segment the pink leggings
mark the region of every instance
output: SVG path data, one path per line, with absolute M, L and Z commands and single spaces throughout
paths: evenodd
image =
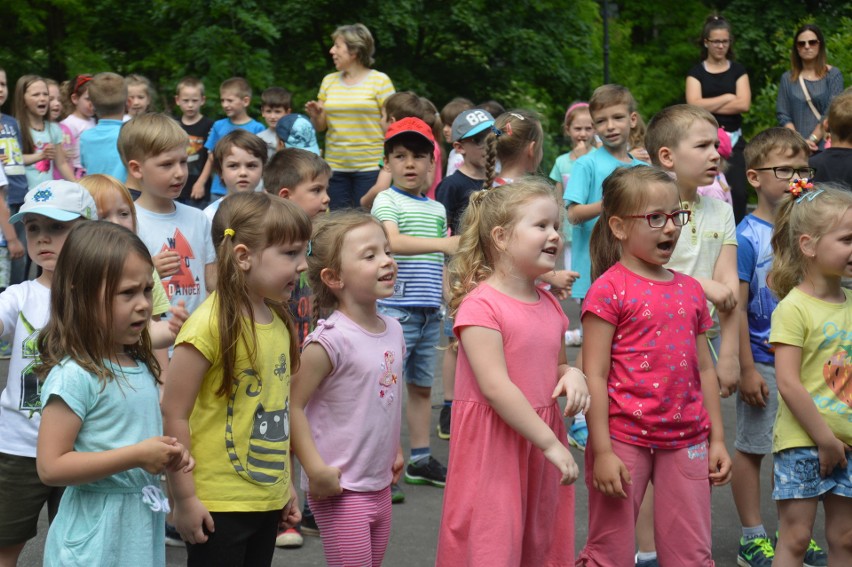
M 327 565 L 331 567 L 373 566 L 380 567 L 389 541 L 392 516 L 390 486 L 385 489 L 373 492 L 356 492 L 344 490 L 342 494 L 329 499 L 317 500 L 308 496 L 310 507 L 313 512 L 319 528 Z
M 704 442 L 689 448 L 670 450 L 651 449 L 612 440 L 613 450 L 630 472 L 632 485 L 623 485 L 627 499 L 605 496 L 593 487 L 594 456 L 590 446 L 586 452 L 585 474 L 589 495 L 589 530 L 587 543 L 577 561 L 577 567 L 620 567 L 634 564 L 635 534 L 635 522 L 649 481 L 654 483 L 654 531 L 659 563 L 664 567 L 675 566 L 712 567 L 711 538 L 711 505 L 708 460 L 708 444 Z

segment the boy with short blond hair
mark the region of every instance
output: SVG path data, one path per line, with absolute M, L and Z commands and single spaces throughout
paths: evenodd
M 195 77 L 184 77 L 177 83 L 175 101 L 182 113 L 178 121 L 189 137 L 189 143 L 187 148 L 188 160 L 188 179 L 177 201 L 203 210 L 209 200 L 210 181 L 204 184 L 205 192 L 203 196 L 197 199 L 192 197 L 191 193 L 203 170 L 208 158 L 208 151 L 204 145 L 213 126 L 213 121 L 202 114 L 203 107 L 206 102 L 205 89 L 203 82 Z
M 204 193 L 204 186 L 212 172 L 213 165 L 211 153 L 220 139 L 230 132 L 238 128 L 249 131 L 254 134 L 259 134 L 265 130 L 263 125 L 249 116 L 247 110 L 250 105 L 252 92 L 251 87 L 243 77 L 233 77 L 224 81 L 220 87 L 220 101 L 226 117 L 215 122 L 204 145 L 208 152 L 208 159 L 191 192 L 192 198 L 200 199 Z M 211 199 L 215 200 L 225 196 L 227 192 L 219 177 L 214 175 L 210 191 Z
M 828 129 L 831 135 L 831 147 L 810 157 L 810 165 L 817 170 L 812 181 L 821 182 L 836 182 L 844 185 L 847 189 L 852 190 L 852 88 L 847 90 L 834 98 L 830 105 L 827 118 Z
M 123 183 L 127 178 L 127 172 L 118 152 L 116 144 L 122 127 L 127 95 L 127 87 L 123 77 L 114 72 L 97 73 L 88 84 L 88 94 L 99 119 L 96 126 L 85 131 L 80 136 L 80 153 L 82 166 L 89 175 L 98 173 L 111 175 Z
M 291 110 L 292 96 L 290 92 L 281 87 L 274 86 L 265 89 L 261 95 L 261 114 L 267 126 L 265 130 L 258 134 L 263 141 L 267 144 L 268 152 L 268 158 L 272 157 L 274 153 L 283 147 L 283 141 L 280 140 L 276 132 L 276 126 L 281 119 L 290 114 Z

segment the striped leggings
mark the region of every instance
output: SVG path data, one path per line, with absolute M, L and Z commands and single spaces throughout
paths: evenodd
M 320 533 L 327 564 L 330 567 L 380 567 L 389 541 L 392 517 L 390 487 L 374 492 L 356 492 L 345 490 L 339 495 L 329 499 L 317 500 L 308 496 L 309 505 L 314 514 Z

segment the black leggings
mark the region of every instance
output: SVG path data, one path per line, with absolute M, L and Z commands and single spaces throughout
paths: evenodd
M 739 224 L 746 214 L 748 191 L 749 186 L 746 175 L 746 170 L 743 152 L 746 145 L 745 139 L 741 136 L 737 143 L 732 149 L 732 154 L 728 162 L 729 166 L 725 176 L 731 188 L 732 205 L 735 219 L 735 224 Z
M 241 567 L 270 566 L 272 561 L 281 511 L 274 510 L 266 512 L 211 512 L 215 528 L 214 533 L 205 532 L 209 537 L 206 543 L 193 545 L 187 544 L 187 567 Z

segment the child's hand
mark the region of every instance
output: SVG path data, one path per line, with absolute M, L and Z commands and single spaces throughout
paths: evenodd
M 588 411 L 591 401 L 585 375 L 578 369 L 570 366 L 567 371 L 561 376 L 552 395 L 553 400 L 562 395 L 566 396 L 566 406 L 564 412 L 564 417 L 572 416 L 582 412 Z
M 588 141 L 584 140 L 578 140 L 574 146 L 573 151 L 575 158 L 578 158 L 588 153 L 592 148 Z
M 716 367 L 716 372 L 720 387 L 720 393 L 722 398 L 726 398 L 735 393 L 737 389 L 738 381 L 740 373 L 739 360 L 734 356 L 725 356 L 718 359 Z
M 173 250 L 165 250 L 154 256 L 153 257 L 154 266 L 161 278 L 167 278 L 177 273 L 180 265 L 180 257 L 179 253 Z
M 182 539 L 191 545 L 207 543 L 208 535 L 204 532 L 205 528 L 208 533 L 214 532 L 215 528 L 213 519 L 209 512 L 196 496 L 194 495 L 185 499 L 175 501 L 174 522 L 175 527 L 180 534 Z
M 205 183 L 196 182 L 191 189 L 190 198 L 197 200 L 202 199 L 205 195 Z
M 174 445 L 180 448 L 180 452 L 172 456 L 173 457 L 167 465 L 167 470 L 174 471 L 182 470 L 182 472 L 187 473 L 191 472 L 195 466 L 195 462 L 189 451 L 185 446 L 178 442 Z
M 752 369 L 742 373 L 739 389 L 739 394 L 744 403 L 753 406 L 762 407 L 766 407 L 767 400 L 769 399 L 769 391 L 767 383 L 756 369 Z
M 556 439 L 549 447 L 543 451 L 545 458 L 559 469 L 562 474 L 560 484 L 567 485 L 574 483 L 577 479 L 579 475 L 579 469 L 569 450 Z
M 342 493 L 342 489 L 339 482 L 341 474 L 340 468 L 324 466 L 309 477 L 309 491 L 311 496 L 316 499 L 320 499 L 332 497 Z
M 136 444 L 139 451 L 139 459 L 138 466 L 151 474 L 159 474 L 165 470 L 175 459 L 179 459 L 184 449 L 183 445 L 177 442 L 177 438 L 164 436 L 155 436 Z
M 185 307 L 185 302 L 181 299 L 176 306 L 172 306 L 168 311 L 173 315 L 168 321 L 169 332 L 176 338 L 182 326 L 189 316 L 189 314 Z
M 460 239 L 459 235 L 443 238 L 444 243 L 443 252 L 446 255 L 454 255 L 457 251 Z
M 650 163 L 650 156 L 647 150 L 641 147 L 633 148 L 628 153 L 638 160 Z
M 302 514 L 300 508 L 298 496 L 291 482 L 290 491 L 290 498 L 281 512 L 280 523 L 279 525 L 286 529 L 295 527 L 302 520 Z
M 593 476 L 593 487 L 605 495 L 611 497 L 628 498 L 622 484 L 632 485 L 632 479 L 628 469 L 620 458 L 614 452 L 610 451 L 599 454 L 595 454 Z
M 19 239 L 15 238 L 11 240 L 7 239 L 7 247 L 9 254 L 10 259 L 15 260 L 23 257 L 25 253 L 25 249 L 23 245 Z
M 56 156 L 56 152 L 55 147 L 51 144 L 45 144 L 42 149 L 42 153 L 43 159 L 53 161 Z
M 737 299 L 735 294 L 731 288 L 719 282 L 712 280 L 703 280 L 705 294 L 708 300 L 715 306 L 718 311 L 724 312 L 728 312 L 735 308 L 737 304 Z
M 850 447 L 832 435 L 830 440 L 824 444 L 818 444 L 818 450 L 820 469 L 820 476 L 824 478 L 830 474 L 839 466 L 845 468 L 847 467 L 847 459 L 846 452 L 852 450 Z
M 322 101 L 310 101 L 305 104 L 305 111 L 309 117 L 314 118 L 320 115 L 324 112 L 324 106 Z
M 732 466 L 732 462 L 724 443 L 718 442 L 710 442 L 708 454 L 709 476 L 712 486 L 721 486 L 726 484 L 731 481 Z
M 404 459 L 402 450 L 399 446 L 396 457 L 392 466 L 392 474 L 393 472 L 392 483 L 396 484 L 399 482 L 402 472 L 404 468 Z

